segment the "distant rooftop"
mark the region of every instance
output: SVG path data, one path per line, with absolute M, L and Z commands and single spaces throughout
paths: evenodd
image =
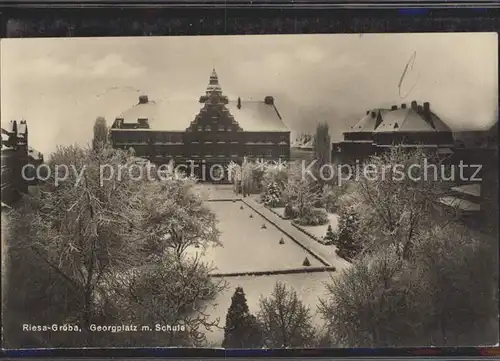
M 355 124 L 349 128 L 348 133 L 361 132 L 374 132 L 378 133 L 385 132 L 451 132 L 451 130 L 436 114 L 431 111 L 429 103 L 424 103 L 424 107 L 416 105 L 416 102 L 412 102 L 411 106 L 407 107 L 406 104 L 399 107 L 394 105 L 391 109 L 379 108 L 368 110 L 364 116 Z

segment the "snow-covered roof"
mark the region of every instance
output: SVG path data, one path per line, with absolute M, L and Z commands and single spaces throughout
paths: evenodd
M 260 101 L 250 100 L 246 101 L 241 99 L 241 108 L 238 107 L 238 101 L 229 101 L 226 106 L 230 112 L 234 117 L 235 120 L 244 131 L 268 131 L 285 132 L 289 130 L 282 120 L 281 116 L 278 111 L 275 105 L 266 103 L 264 100 Z
M 202 106 L 196 99 L 187 101 L 185 100 L 163 100 L 158 102 L 152 101 L 145 103 L 140 103 L 122 113 L 117 119 L 123 119 L 123 123 L 137 123 L 138 119 L 147 119 L 151 130 L 162 131 L 185 131 L 201 110 Z M 234 117 L 236 121 L 244 131 L 289 131 L 283 122 L 274 104 L 268 104 L 263 101 L 247 101 L 241 100 L 241 108 L 238 108 L 238 101 L 229 101 L 226 107 Z M 148 129 L 140 129 L 141 132 Z
M 43 158 L 43 154 L 30 146 L 27 147 L 28 155 L 31 157 L 37 160 L 42 160 Z
M 481 195 L 481 185 L 476 183 L 474 184 L 469 184 L 453 187 L 451 189 L 456 192 L 471 195 L 476 197 L 480 197 Z
M 4 209 L 5 208 L 10 209 L 11 207 L 5 203 L 3 202 L 1 202 L 1 208 Z
M 7 141 L 8 141 L 9 137 L 10 136 L 2 132 L 1 134 L 2 138 L 2 142 Z
M 365 115 L 356 123 L 348 129 L 347 133 L 352 132 L 394 132 L 398 131 L 403 132 L 450 132 L 451 130 L 438 116 L 429 110 L 429 119 L 427 120 L 423 113 L 410 107 L 405 108 L 390 109 L 378 108 L 367 111 Z M 377 125 L 379 119 L 382 121 Z
M 404 109 L 400 108 L 394 110 L 386 111 L 381 114 L 383 120 L 381 124 L 376 128 L 375 132 L 393 132 L 397 131 L 402 132 L 438 132 L 442 131 L 447 132 L 451 131 L 449 127 L 437 117 L 434 113 L 430 112 L 430 122 L 426 120 L 424 115 L 410 108 L 406 108 Z
M 375 130 L 376 126 L 377 119 L 379 115 L 380 112 L 384 110 L 381 109 L 374 109 L 372 110 L 367 112 L 357 123 L 350 127 L 348 131 L 346 132 L 372 132 Z
M 447 196 L 439 198 L 438 202 L 446 206 L 460 210 L 464 211 L 468 211 L 475 212 L 480 211 L 480 205 L 476 203 L 467 200 L 452 196 Z

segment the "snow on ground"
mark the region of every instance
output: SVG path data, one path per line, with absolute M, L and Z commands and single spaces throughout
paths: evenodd
M 228 285 L 226 291 L 220 293 L 216 301 L 216 307 L 207 309 L 212 321 L 219 318 L 219 326 L 224 328 L 226 315 L 231 302 L 231 298 L 237 286 L 241 286 L 244 290 L 251 314 L 256 314 L 259 309 L 259 300 L 261 296 L 266 297 L 270 296 L 277 281 L 281 281 L 286 284 L 289 288 L 293 288 L 297 293 L 302 302 L 309 307 L 314 315 L 313 322 L 316 326 L 321 327 L 322 321 L 317 313 L 318 298 L 325 298 L 325 288 L 324 283 L 330 281 L 332 277 L 338 277 L 339 272 L 321 272 L 317 273 L 311 273 L 280 275 L 264 276 L 255 276 L 233 277 L 226 278 L 225 280 Z M 214 328 L 206 333 L 207 341 L 218 346 L 222 343 L 224 333 L 223 330 Z
M 199 183 L 195 185 L 194 190 L 198 195 L 200 195 L 203 200 L 226 199 L 238 199 L 242 197 L 241 194 L 235 194 L 232 185 L 224 184 L 207 184 Z
M 277 214 L 282 217 L 285 217 L 285 207 L 274 207 L 276 208 L 271 208 L 271 210 Z
M 338 215 L 334 213 L 329 213 L 328 215 L 329 221 L 327 224 L 318 226 L 300 226 L 300 227 L 319 239 L 323 239 L 327 233 L 328 225 L 331 225 L 334 232 L 338 229 Z
M 307 268 L 301 264 L 307 256 L 312 267 L 322 267 L 321 263 L 278 229 L 240 201 L 220 202 L 207 202 L 208 206 L 214 211 L 219 221 L 218 227 L 221 232 L 220 239 L 223 247 L 211 247 L 205 250 L 193 247 L 187 250 L 188 254 L 193 255 L 200 253 L 202 261 L 214 265 L 217 269 L 213 272 L 220 273 L 247 272 Z M 278 244 L 282 237 L 286 244 Z M 267 229 L 261 228 L 264 223 Z M 243 205 L 243 210 L 239 208 Z

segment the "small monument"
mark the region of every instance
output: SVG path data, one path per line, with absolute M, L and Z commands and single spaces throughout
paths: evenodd
M 302 265 L 308 267 L 311 265 L 310 262 L 307 257 L 304 259 L 304 260 Z
M 279 242 L 280 246 L 281 245 L 285 243 L 283 238 L 282 236 Z
M 264 224 L 262 224 L 261 229 L 267 229 L 266 225 Z
M 240 209 L 241 210 L 245 209 L 244 208 L 241 204 Z
M 253 214 L 251 214 L 250 213 L 249 218 L 253 218 Z

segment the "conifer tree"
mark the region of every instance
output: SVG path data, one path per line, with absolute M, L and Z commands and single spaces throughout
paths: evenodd
M 231 304 L 228 310 L 224 332 L 224 340 L 222 344 L 223 348 L 254 348 L 261 347 L 262 341 L 262 334 L 258 323 L 256 317 L 250 314 L 246 298 L 243 290 L 241 287 L 237 287 L 232 297 Z
M 333 241 L 335 238 L 335 233 L 334 233 L 331 225 L 332 224 L 328 225 L 327 231 L 325 236 L 325 240 Z
M 281 193 L 279 189 L 278 185 L 276 182 L 272 182 L 269 186 L 264 202 L 266 206 L 272 207 L 276 207 L 279 205 L 281 197 Z
M 339 217 L 339 226 L 338 231 L 335 237 L 335 244 L 337 247 L 337 253 L 339 256 L 348 260 L 352 260 L 362 249 L 362 245 L 358 238 L 357 233 L 359 226 L 359 217 L 355 210 L 350 207 L 347 207 L 340 212 Z

